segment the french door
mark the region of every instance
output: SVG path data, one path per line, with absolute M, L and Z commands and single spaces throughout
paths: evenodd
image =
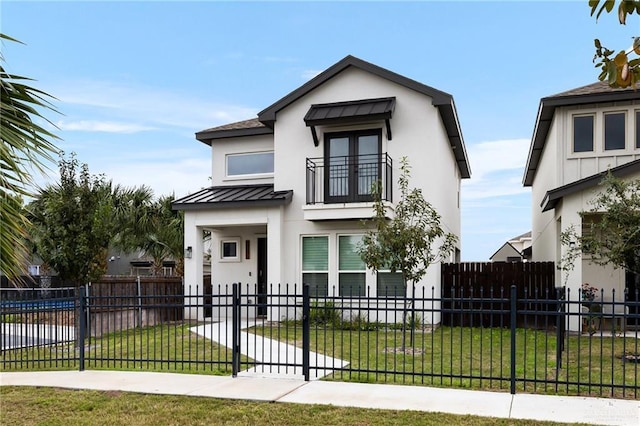
M 379 130 L 325 134 L 325 203 L 337 203 L 367 201 L 372 201 L 371 189 L 374 182 L 380 179 L 381 173 L 381 131 Z

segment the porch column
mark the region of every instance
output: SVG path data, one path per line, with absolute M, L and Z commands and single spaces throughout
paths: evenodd
M 285 250 L 283 246 L 283 219 L 282 208 L 269 209 L 267 220 L 267 291 L 273 295 L 278 294 L 278 289 L 280 285 L 284 294 L 287 283 L 282 282 L 282 270 L 283 254 Z M 267 309 L 268 321 L 276 321 L 281 319 L 286 313 L 280 312 L 282 308 Z M 286 301 L 275 298 L 269 298 L 269 302 L 278 304 Z M 286 255 L 292 255 L 291 252 Z
M 185 250 L 184 269 L 184 288 L 185 296 L 191 296 L 185 298 L 185 319 L 204 320 L 203 277 L 203 258 L 204 252 L 203 229 L 195 225 L 195 215 L 185 211 L 184 230 L 184 246 Z M 188 259 L 189 251 L 191 256 Z

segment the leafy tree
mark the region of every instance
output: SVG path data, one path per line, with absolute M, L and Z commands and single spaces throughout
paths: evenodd
M 47 265 L 55 270 L 61 278 L 79 285 L 98 278 L 106 271 L 106 259 L 113 228 L 113 201 L 110 184 L 106 182 L 103 176 L 91 176 L 87 164 L 79 165 L 74 153 L 67 160 L 62 153 L 59 165 L 61 183 L 43 188 L 38 197 L 28 207 L 31 221 L 33 225 L 30 237 L 35 251 Z
M 640 57 L 633 58 L 629 59 L 629 55 L 633 54 L 640 56 L 640 37 L 635 37 L 631 48 L 627 50 L 616 51 L 607 48 L 602 45 L 599 39 L 594 40 L 596 51 L 593 61 L 596 67 L 601 69 L 599 80 L 604 81 L 606 80 L 611 87 L 616 87 L 625 88 L 630 86 L 635 87 L 636 83 L 640 80 Z M 619 0 L 617 11 L 619 21 L 622 26 L 626 24 L 627 16 L 635 13 L 640 15 L 640 0 Z M 603 12 L 609 13 L 615 8 L 616 0 L 589 0 L 589 5 L 591 8 L 591 15 L 595 15 L 597 20 Z
M 640 274 L 640 180 L 633 180 L 625 181 L 615 177 L 609 173 L 603 180 L 601 184 L 602 189 L 593 201 L 590 209 L 579 214 L 587 225 L 581 235 L 576 232 L 575 227 L 571 227 L 561 234 L 561 242 L 565 248 L 565 253 L 559 267 L 567 272 L 574 268 L 575 261 L 581 254 L 589 254 L 591 262 L 600 265 L 611 265 L 615 267 L 624 269 L 637 275 Z
M 183 267 L 183 212 L 172 210 L 171 205 L 174 200 L 174 196 L 163 196 L 154 201 L 152 192 L 148 187 L 143 187 L 128 190 L 117 186 L 114 190 L 114 215 L 116 227 L 113 233 L 114 237 L 112 243 L 114 247 L 126 252 L 141 251 L 153 261 L 152 271 L 153 275 L 161 275 L 163 262 L 170 258 L 176 260 L 176 271 L 178 275 L 182 275 Z
M 40 111 L 42 109 L 57 112 L 49 100 L 51 96 L 27 84 L 31 79 L 6 72 L 4 66 L 5 58 L 0 51 L 0 138 L 2 142 L 0 150 L 0 225 L 0 271 L 10 279 L 18 278 L 27 261 L 27 249 L 25 244 L 26 232 L 30 224 L 23 210 L 23 198 L 34 196 L 32 170 L 44 172 L 48 162 L 54 162 L 52 155 L 57 149 L 52 141 L 59 138 L 36 122 L 40 119 L 50 123 Z M 0 40 L 20 42 L 0 32 Z
M 409 189 L 410 168 L 407 158 L 403 157 L 401 161 L 401 172 L 398 182 L 400 193 L 400 200 L 396 203 L 391 215 L 386 214 L 389 208 L 381 198 L 381 182 L 374 183 L 372 190 L 374 197 L 374 214 L 373 221 L 374 229 L 367 231 L 357 251 L 367 266 L 377 272 L 382 269 L 401 273 L 404 291 L 403 330 L 406 323 L 406 317 L 410 305 L 407 296 L 407 289 L 410 282 L 415 292 L 415 284 L 423 278 L 430 264 L 444 260 L 455 248 L 457 237 L 443 229 L 440 215 L 432 205 L 425 200 L 420 188 Z M 403 331 L 403 349 L 405 344 Z M 411 338 L 413 342 L 413 326 Z M 412 325 L 416 319 L 412 318 Z M 391 220 L 386 218 L 392 216 Z

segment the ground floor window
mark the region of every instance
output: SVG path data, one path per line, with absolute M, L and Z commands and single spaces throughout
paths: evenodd
M 402 278 L 402 274 L 398 272 L 393 273 L 389 271 L 379 271 L 377 274 L 377 296 L 382 297 L 397 298 L 404 297 L 406 293 L 405 287 Z
M 329 245 L 327 236 L 310 236 L 302 238 L 302 274 L 303 284 L 309 284 L 311 297 L 320 297 L 328 295 L 328 260 L 329 254 L 328 249 Z
M 362 235 L 342 235 L 338 237 L 338 274 L 339 296 L 364 296 L 366 288 L 366 267 L 357 251 L 357 248 L 362 239 Z

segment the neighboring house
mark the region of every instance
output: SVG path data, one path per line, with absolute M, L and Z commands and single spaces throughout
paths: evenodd
M 541 99 L 526 167 L 523 184 L 532 188 L 533 219 L 532 224 L 532 260 L 560 262 L 564 249 L 560 242 L 560 233 L 573 226 L 579 234 L 587 230 L 590 221 L 597 220 L 597 216 L 581 218 L 579 212 L 590 210 L 593 206 L 589 203 L 599 191 L 598 185 L 608 170 L 622 179 L 640 179 L 640 91 L 632 89 L 613 89 L 603 82 L 599 82 Z M 577 298 L 582 284 L 587 283 L 605 291 L 609 298 L 614 288 L 617 302 L 624 300 L 625 274 L 623 270 L 598 266 L 589 262 L 588 258 L 579 259 L 574 269 L 568 273 L 558 271 L 556 278 L 557 285 L 565 285 L 571 290 L 572 298 Z
M 527 233 L 517 236 L 509 240 L 502 245 L 490 258 L 491 262 L 513 262 L 526 261 L 531 259 L 531 232 L 527 232 Z
M 259 293 L 277 291 L 277 285 L 301 288 L 302 283 L 310 283 L 312 295 L 381 295 L 385 289 L 396 296 L 404 293 L 399 274 L 381 272 L 377 275 L 366 269 L 355 249 L 365 231 L 362 220 L 373 217 L 371 186 L 376 179 L 382 181 L 382 197 L 390 207 L 399 200 L 397 182 L 401 157 L 407 157 L 412 167 L 410 185 L 420 188 L 441 215 L 444 229 L 460 237 L 460 179 L 470 178 L 470 169 L 454 102 L 451 95 L 354 57 L 348 56 L 260 112 L 256 118 L 200 131 L 195 137 L 212 148 L 212 186 L 175 201 L 173 207 L 185 212 L 185 247 L 192 257 L 185 260 L 185 285 L 202 288 L 203 272 L 203 231 L 211 232 L 211 271 L 214 287 L 238 282 L 257 286 Z M 440 289 L 440 265 L 431 265 L 428 274 L 418 285 Z M 259 305 L 257 315 L 267 315 L 266 306 Z M 450 260 L 459 259 L 459 248 Z

